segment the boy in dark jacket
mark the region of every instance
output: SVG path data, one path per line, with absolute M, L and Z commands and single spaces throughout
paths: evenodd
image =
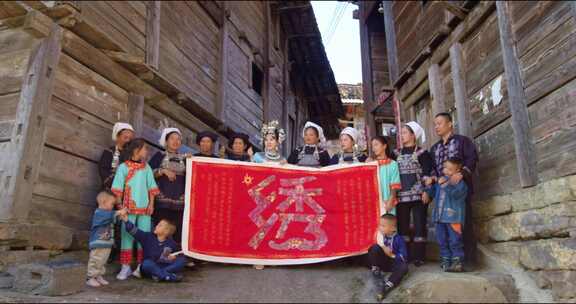
M 463 180 L 457 181 L 452 177 L 461 172 L 463 165 L 462 161 L 458 159 L 452 158 L 444 162 L 443 169 L 444 176 L 439 179 L 437 183 L 428 188 L 426 192 L 429 197 L 434 197 L 434 206 L 432 218 L 436 226 L 435 230 L 440 249 L 441 263 L 442 270 L 450 272 L 463 272 L 463 267 L 464 255 L 462 235 L 462 228 L 464 223 L 466 208 L 466 200 L 468 188 Z
M 98 206 L 93 215 L 89 245 L 90 252 L 87 270 L 87 275 L 88 279 L 86 284 L 91 287 L 97 287 L 110 284 L 102 277 L 105 273 L 105 265 L 107 261 L 114 243 L 114 232 L 113 225 L 116 216 L 127 215 L 126 210 L 113 211 L 116 200 L 115 195 L 108 190 L 103 190 L 97 196 L 97 200 Z
M 155 281 L 177 282 L 182 280 L 182 276 L 179 274 L 183 269 L 187 262 L 185 257 L 176 255 L 179 250 L 179 245 L 171 238 L 177 228 L 174 224 L 168 220 L 164 219 L 157 224 L 153 232 L 144 232 L 138 229 L 132 222 L 128 221 L 128 215 L 121 217 L 126 226 L 126 231 L 132 235 L 140 244 L 143 250 L 143 261 L 141 265 L 141 271 L 143 275 L 151 278 Z
M 368 257 L 372 273 L 375 279 L 379 281 L 383 281 L 383 289 L 377 296 L 379 300 L 385 298 L 388 293 L 397 286 L 408 271 L 408 257 L 406 245 L 403 237 L 397 234 L 397 220 L 395 216 L 391 214 L 385 214 L 381 216 L 379 224 L 379 232 L 377 238 L 377 244 L 374 244 L 369 250 Z M 385 280 L 382 272 L 392 272 L 392 274 Z

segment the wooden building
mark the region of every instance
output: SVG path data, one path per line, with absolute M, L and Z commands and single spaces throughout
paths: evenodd
M 111 128 L 116 121 L 128 121 L 156 150 L 162 121 L 181 129 L 185 148 L 195 150 L 195 133 L 205 130 L 216 131 L 221 137 L 220 143 L 224 144 L 231 131 L 246 132 L 256 146 L 260 147 L 260 127 L 264 121 L 279 120 L 289 134 L 284 149 L 285 154 L 299 142 L 301 126 L 309 119 L 322 125 L 331 137 L 338 136 L 338 120 L 343 112 L 333 73 L 327 59 L 310 1 L 199 1 L 1 1 L 0 7 L 0 245 L 3 249 L 65 250 L 85 247 L 96 194 L 100 186 L 96 165 L 102 151 L 111 145 Z
M 401 106 L 402 121 L 416 120 L 427 128 L 427 148 L 438 139 L 433 130 L 434 114 L 447 111 L 453 114 L 458 132 L 474 139 L 480 154 L 475 205 L 479 235 L 486 247 L 508 262 L 531 271 L 560 298 L 575 298 L 576 294 L 560 290 L 561 282 L 576 274 L 574 266 L 561 261 L 563 255 L 574 256 L 576 247 L 563 245 L 574 241 L 574 235 L 567 232 L 576 229 L 575 213 L 565 211 L 574 206 L 576 182 L 576 60 L 576 3 L 570 1 L 359 1 L 356 16 L 360 24 L 364 94 L 367 109 L 378 109 L 378 98 L 382 89 L 393 89 Z M 368 114 L 369 123 L 375 123 L 373 111 Z

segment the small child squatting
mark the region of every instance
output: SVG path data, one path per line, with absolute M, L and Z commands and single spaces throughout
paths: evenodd
M 97 195 L 98 208 L 94 212 L 91 229 L 89 244 L 90 253 L 87 268 L 87 280 L 86 284 L 91 287 L 98 287 L 110 284 L 102 277 L 105 273 L 105 266 L 107 262 L 114 244 L 114 227 L 115 217 L 120 216 L 127 216 L 127 209 L 115 211 L 113 210 L 116 199 L 115 195 L 110 190 L 104 190 Z
M 390 214 L 385 214 L 380 217 L 379 225 L 378 243 L 373 245 L 369 250 L 368 256 L 372 274 L 375 280 L 379 283 L 383 283 L 382 289 L 377 297 L 380 301 L 386 297 L 401 281 L 408 271 L 407 249 L 403 237 L 397 234 L 397 221 L 396 217 Z M 383 272 L 392 272 L 390 276 L 385 279 Z
M 138 229 L 133 223 L 128 220 L 128 216 L 126 215 L 121 217 L 125 224 L 127 232 L 131 234 L 141 246 L 143 250 L 143 261 L 140 269 L 143 276 L 150 277 L 155 281 L 178 282 L 182 280 L 182 276 L 180 274 L 186 265 L 187 261 L 184 256 L 177 256 L 173 254 L 179 252 L 179 245 L 171 238 L 177 228 L 174 224 L 168 220 L 164 219 L 159 222 L 154 229 L 154 232 L 145 232 Z
M 463 267 L 464 255 L 464 246 L 462 236 L 462 228 L 464 223 L 466 208 L 466 200 L 468 188 L 461 177 L 462 163 L 459 159 L 450 159 L 444 162 L 443 170 L 444 176 L 439 179 L 437 183 L 428 188 L 426 192 L 430 197 L 434 197 L 434 207 L 432 215 L 433 223 L 435 223 L 437 241 L 440 247 L 441 265 L 442 270 L 448 272 L 460 272 L 464 271 Z

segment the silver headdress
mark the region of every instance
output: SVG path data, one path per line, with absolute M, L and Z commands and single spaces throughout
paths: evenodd
M 275 137 L 277 132 L 278 137 L 277 139 L 280 144 L 285 140 L 286 136 L 284 129 L 280 128 L 280 123 L 277 120 L 271 121 L 267 124 L 263 124 L 261 131 L 262 140 L 263 142 L 268 134 L 273 134 Z

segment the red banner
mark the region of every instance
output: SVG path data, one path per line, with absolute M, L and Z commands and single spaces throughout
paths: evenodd
M 194 158 L 188 161 L 187 191 L 183 235 L 183 250 L 187 255 L 204 260 L 229 263 L 271 265 L 303 264 L 320 262 L 365 253 L 376 240 L 380 196 L 376 163 L 339 166 L 315 169 L 286 165 L 246 163 L 215 159 Z

